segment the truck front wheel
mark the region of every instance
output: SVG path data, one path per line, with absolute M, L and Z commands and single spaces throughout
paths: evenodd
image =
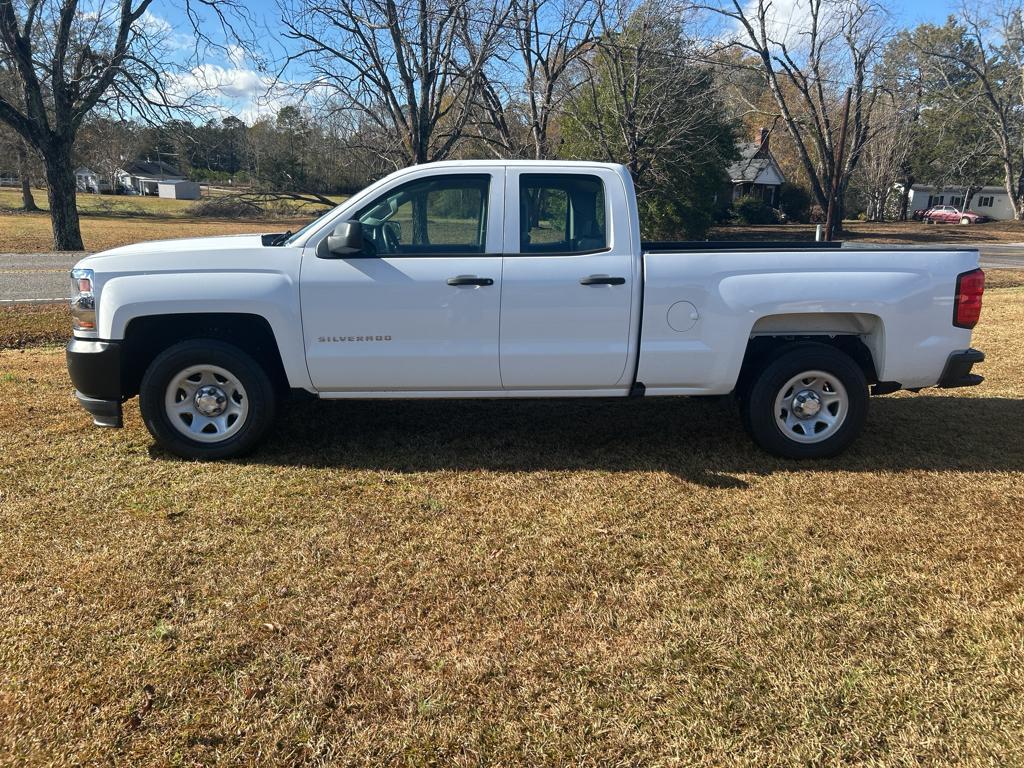
M 783 352 L 757 376 L 742 404 L 744 421 L 756 442 L 767 451 L 781 457 L 798 459 L 834 456 L 846 449 L 864 428 L 868 407 L 868 389 L 864 372 L 849 356 L 825 344 L 807 343 L 793 346 Z
M 193 339 L 176 344 L 159 354 L 145 372 L 140 387 L 140 408 L 145 424 L 159 445 L 172 453 L 186 458 L 203 460 L 235 457 L 250 451 L 261 439 L 274 419 L 276 402 L 272 382 L 263 368 L 246 353 L 234 346 L 212 339 Z

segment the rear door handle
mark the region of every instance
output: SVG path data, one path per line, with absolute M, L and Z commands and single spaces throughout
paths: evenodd
M 581 285 L 623 285 L 626 281 L 624 277 L 614 277 L 606 275 L 592 275 L 582 278 L 579 281 Z
M 449 286 L 491 286 L 495 282 L 490 278 L 482 278 L 472 275 L 460 275 L 446 279 Z

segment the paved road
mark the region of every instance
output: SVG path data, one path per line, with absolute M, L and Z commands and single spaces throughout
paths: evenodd
M 71 285 L 67 270 L 84 255 L 80 253 L 58 253 L 18 254 L 0 253 L 0 304 L 23 303 L 34 303 L 67 300 Z M 1024 269 L 1024 243 L 1004 245 L 979 245 L 982 267 Z
M 993 268 L 1024 269 L 1024 243 L 996 245 L 984 245 L 979 247 L 980 255 L 980 262 L 982 267 Z
M 0 304 L 65 300 L 70 295 L 71 283 L 68 272 L 72 265 L 84 256 L 79 252 L 66 253 L 14 254 L 0 252 Z

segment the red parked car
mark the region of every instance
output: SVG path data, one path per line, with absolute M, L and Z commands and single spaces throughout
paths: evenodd
M 971 224 L 982 223 L 990 219 L 986 216 L 970 211 L 963 211 L 953 206 L 941 205 L 928 209 L 923 213 L 922 218 L 925 223 L 948 223 Z

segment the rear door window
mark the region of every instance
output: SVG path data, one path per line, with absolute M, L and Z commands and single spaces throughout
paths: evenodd
M 598 176 L 579 174 L 522 174 L 519 183 L 520 219 L 519 252 L 525 254 L 572 254 L 598 252 L 608 249 L 604 184 Z

